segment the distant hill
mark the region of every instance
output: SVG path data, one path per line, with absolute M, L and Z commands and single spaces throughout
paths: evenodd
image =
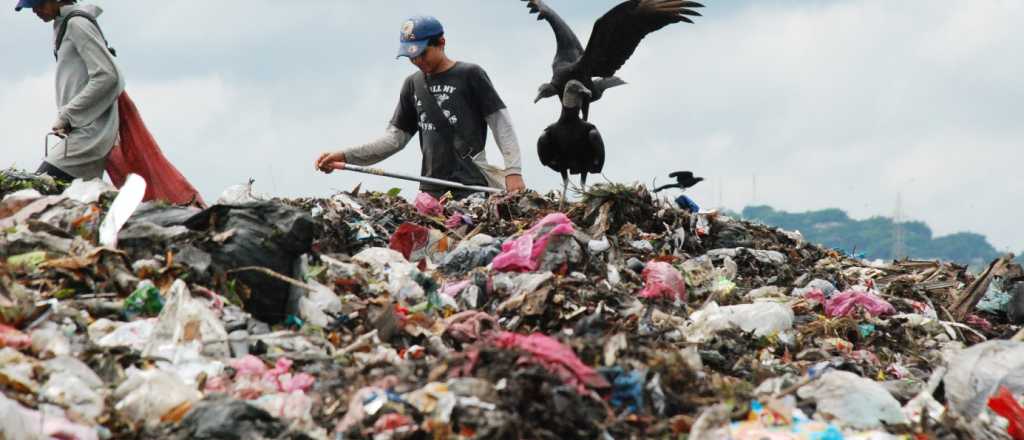
M 892 219 L 884 217 L 874 217 L 864 220 L 852 220 L 845 211 L 838 209 L 827 209 L 802 213 L 790 213 L 776 210 L 768 206 L 752 206 L 744 209 L 740 215 L 744 219 L 754 221 L 789 230 L 798 230 L 809 241 L 838 249 L 850 254 L 860 254 L 869 259 L 894 260 L 895 224 Z M 905 254 L 897 256 L 918 259 L 939 259 L 974 266 L 982 266 L 1001 255 L 987 240 L 985 236 L 976 233 L 962 232 L 934 238 L 930 228 L 921 221 L 901 222 Z

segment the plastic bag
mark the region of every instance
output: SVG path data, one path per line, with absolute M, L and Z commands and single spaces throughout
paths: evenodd
M 58 372 L 51 375 L 48 380 L 43 386 L 40 393 L 46 401 L 65 407 L 84 417 L 88 420 L 97 420 L 103 413 L 105 408 L 104 395 L 98 392 L 96 388 L 92 387 L 84 380 L 69 372 Z
M 815 279 L 808 283 L 805 287 L 792 290 L 792 296 L 799 297 L 803 297 L 808 293 L 815 290 L 819 291 L 827 298 L 833 296 L 837 291 L 836 287 L 829 281 L 821 279 Z
M 899 402 L 879 383 L 846 371 L 834 370 L 825 373 L 818 379 L 799 389 L 798 394 L 800 398 L 815 401 L 818 414 L 836 419 L 838 425 L 859 429 L 881 428 L 887 425 L 899 425 L 908 423 Z
M 854 314 L 858 306 L 873 316 L 883 316 L 895 314 L 896 310 L 891 304 L 871 293 L 852 290 L 841 293 L 829 298 L 825 302 L 825 310 L 827 315 L 832 318 L 847 316 Z
M 167 438 L 171 440 L 216 439 L 256 439 L 293 438 L 298 436 L 285 434 L 288 430 L 287 425 L 261 408 L 246 402 L 225 398 L 215 398 L 202 401 L 174 428 L 174 432 Z
M 575 230 L 571 221 L 564 213 L 554 213 L 547 216 L 519 237 L 504 243 L 502 247 L 502 252 L 492 262 L 493 269 L 500 271 L 511 271 L 526 272 L 535 271 L 539 267 L 541 258 L 547 247 L 549 240 L 556 235 L 572 235 Z
M 683 279 L 682 275 L 676 268 L 669 264 L 664 262 L 650 261 L 646 266 L 642 274 L 645 282 L 645 286 L 637 295 L 643 298 L 665 298 L 671 300 L 686 301 L 686 284 Z
M 24 333 L 12 327 L 6 325 L 0 324 L 0 348 L 9 347 L 20 350 L 30 347 L 32 344 L 32 339 Z
M 515 348 L 530 354 L 519 361 L 537 363 L 569 384 L 574 385 L 581 394 L 585 393 L 587 387 L 596 388 L 607 388 L 611 386 L 605 378 L 581 361 L 572 350 L 555 339 L 543 334 L 535 333 L 528 336 L 509 332 L 501 332 L 493 338 L 493 343 L 500 348 L 510 349 Z
M 732 328 L 738 328 L 746 332 L 752 332 L 755 337 L 764 337 L 783 332 L 791 329 L 795 318 L 792 309 L 788 305 L 771 302 L 761 302 L 722 307 L 713 302 L 690 316 L 691 323 L 685 330 L 689 342 L 702 342 L 709 339 L 718 332 Z
M 202 394 L 193 387 L 188 387 L 176 373 L 155 369 L 141 371 L 135 370 L 114 392 L 114 396 L 118 401 L 114 408 L 135 423 L 144 423 L 148 426 L 157 426 L 163 418 L 172 411 L 184 405 L 190 405 L 202 399 Z
M 950 361 L 949 370 L 944 379 L 946 394 L 950 409 L 966 420 L 975 419 L 984 409 L 990 396 L 994 395 L 1002 387 L 1006 387 L 1013 393 L 1024 393 L 1024 342 L 1001 340 L 994 340 L 978 344 L 963 350 Z
M 394 250 L 399 252 L 407 259 L 411 261 L 417 261 L 412 258 L 413 253 L 421 250 L 427 247 L 430 241 L 430 229 L 425 227 L 410 223 L 404 223 L 396 230 L 390 239 L 389 247 Z
M 1015 440 L 1024 440 L 1024 409 L 1013 394 L 1006 387 L 1002 387 L 996 395 L 989 399 L 988 406 L 995 412 L 1009 421 L 1008 434 Z
M 239 184 L 230 186 L 222 191 L 215 203 L 227 205 L 237 205 L 255 202 L 267 201 L 271 197 L 256 193 L 254 180 L 251 180 L 244 184 Z
M 314 230 L 314 221 L 307 211 L 278 203 L 258 202 L 238 206 L 218 205 L 203 211 L 187 220 L 185 225 L 193 230 L 214 234 L 232 232 L 223 244 L 210 246 L 201 250 L 209 252 L 213 261 L 212 270 L 216 274 L 243 267 L 262 267 L 283 275 L 291 274 L 294 262 L 302 255 L 311 252 Z M 245 302 L 245 309 L 259 320 L 274 324 L 286 319 L 290 284 L 258 271 L 242 271 L 230 276 L 251 290 L 252 294 Z
M 106 170 L 115 186 L 121 187 L 129 174 L 138 174 L 148 183 L 143 200 L 163 200 L 173 204 L 186 204 L 194 202 L 200 205 L 205 205 L 201 195 L 174 166 L 168 161 L 144 123 L 135 105 L 126 92 L 119 95 L 118 102 L 120 143 L 116 144 L 108 156 Z
M 75 179 L 71 184 L 62 194 L 63 196 L 84 204 L 96 203 L 102 194 L 109 191 L 116 191 L 116 188 L 101 179 L 93 179 L 87 180 L 79 179 Z
M 202 348 L 202 353 L 213 358 L 223 358 L 230 357 L 230 349 L 227 342 L 228 336 L 222 322 L 205 303 L 192 297 L 184 281 L 176 280 L 171 288 L 167 304 L 163 309 L 144 351 L 144 355 L 171 358 L 177 347 L 186 344 L 194 344 Z
M 67 355 L 71 353 L 71 345 L 68 339 L 61 330 L 55 323 L 47 322 L 44 326 L 33 331 L 31 335 L 32 343 L 32 350 L 39 358 L 51 358 L 57 356 Z
M 438 200 L 431 195 L 430 194 L 421 192 L 416 197 L 414 201 L 414 205 L 418 213 L 425 216 L 432 217 L 439 217 L 443 216 L 443 208 Z
M 318 289 L 310 292 L 299 300 L 299 314 L 306 322 L 319 327 L 327 327 L 334 320 L 327 313 L 338 314 L 342 311 L 342 303 L 340 298 L 329 288 L 312 281 L 309 283 Z
M 94 428 L 89 427 L 71 422 L 60 410 L 53 407 L 44 407 L 48 410 L 46 414 L 42 412 L 23 407 L 19 403 L 0 393 L 0 422 L 0 438 L 6 439 L 31 440 L 47 440 L 51 439 L 74 440 L 98 440 L 99 436 Z
M 155 318 L 150 319 L 133 321 L 129 323 L 116 323 L 104 318 L 96 321 L 87 328 L 91 340 L 101 347 L 108 347 L 127 346 L 139 351 L 143 350 L 149 340 L 157 321 Z

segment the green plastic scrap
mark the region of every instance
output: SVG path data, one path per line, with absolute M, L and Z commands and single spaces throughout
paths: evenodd
M 12 256 L 7 259 L 7 265 L 12 267 L 23 268 L 30 271 L 36 270 L 36 268 L 47 260 L 47 255 L 45 251 L 36 251 L 28 253 Z
M 156 316 L 161 312 L 164 305 L 164 302 L 159 290 L 153 284 L 147 284 L 140 287 L 125 299 L 123 307 L 126 318 L 131 319 L 137 316 Z

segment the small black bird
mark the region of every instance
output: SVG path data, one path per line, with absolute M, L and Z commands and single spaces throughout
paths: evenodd
M 705 179 L 701 177 L 695 177 L 691 171 L 678 171 L 670 174 L 669 176 L 676 179 L 677 183 L 665 185 L 655 189 L 655 193 L 657 193 L 670 188 L 676 188 L 684 190 L 694 186 Z
M 569 174 L 580 175 L 581 186 L 585 187 L 588 173 L 601 173 L 605 159 L 604 143 L 598 130 L 594 125 L 582 120 L 579 115 L 579 108 L 592 94 L 580 81 L 571 80 L 566 84 L 562 99 L 563 108 L 559 120 L 545 129 L 538 141 L 538 154 L 542 164 L 560 173 L 563 179 L 563 202 L 568 186 Z
M 621 79 L 613 76 L 631 56 L 643 38 L 647 35 L 670 24 L 681 22 L 694 23 L 688 16 L 701 16 L 691 8 L 703 8 L 701 3 L 681 0 L 628 0 L 614 7 L 596 22 L 586 49 L 583 48 L 573 31 L 558 14 L 541 0 L 526 0 L 531 13 L 538 14 L 538 20 L 547 20 L 552 28 L 556 37 L 557 49 L 552 67 L 553 75 L 550 82 L 542 85 L 535 101 L 557 95 L 561 97 L 569 80 L 580 81 L 591 93 L 581 106 L 584 121 L 589 119 L 589 103 L 599 99 L 607 88 L 625 84 Z

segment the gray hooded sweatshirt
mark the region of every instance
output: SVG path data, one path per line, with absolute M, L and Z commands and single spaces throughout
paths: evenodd
M 72 176 L 85 179 L 102 178 L 106 165 L 106 159 L 118 138 L 119 122 L 117 99 L 124 89 L 124 79 L 99 30 L 87 18 L 75 17 L 69 20 L 66 33 L 57 57 L 56 80 L 56 100 L 59 116 L 68 122 L 72 128 L 66 140 L 51 147 L 45 160 Z M 60 15 L 54 22 L 54 41 L 64 18 L 73 10 L 81 10 L 95 17 L 102 15 L 102 9 L 93 5 L 71 5 L 60 8 Z

